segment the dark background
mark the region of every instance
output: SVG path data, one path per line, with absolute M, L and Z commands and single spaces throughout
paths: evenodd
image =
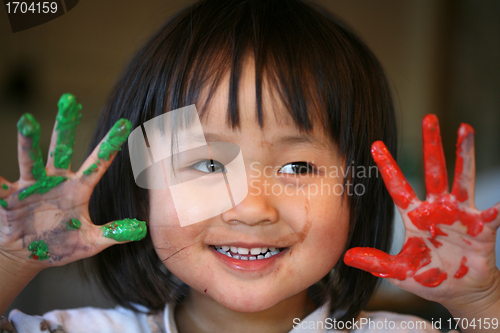
M 397 108 L 400 139 L 400 165 L 421 198 L 424 198 L 421 133 L 421 120 L 426 113 L 437 113 L 440 121 L 449 174 L 453 175 L 456 132 L 461 122 L 467 122 L 476 129 L 477 183 L 476 201 L 478 208 L 485 209 L 500 200 L 500 1 L 479 0 L 376 0 L 316 0 L 349 23 L 380 59 L 386 70 L 392 87 Z M 16 159 L 16 122 L 23 113 L 30 112 L 39 120 L 42 128 L 41 149 L 47 151 L 58 99 L 65 92 L 76 94 L 83 106 L 83 118 L 78 128 L 73 170 L 83 161 L 91 133 L 116 77 L 134 53 L 167 18 L 192 2 L 176 0 L 85 0 L 59 18 L 28 30 L 12 33 L 4 6 L 0 11 L 0 174 L 13 182 L 19 176 Z M 30 314 L 41 314 L 49 310 L 89 305 L 106 307 L 113 306 L 93 284 L 86 284 L 78 277 L 75 264 L 64 267 L 47 269 L 36 277 L 11 306 Z M 448 314 L 439 305 L 422 300 L 385 283 L 369 308 L 417 314 L 430 320 Z M 402 243 L 403 228 L 398 224 L 393 252 L 397 253 Z

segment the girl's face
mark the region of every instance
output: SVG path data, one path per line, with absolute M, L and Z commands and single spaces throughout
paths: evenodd
M 244 159 L 248 185 L 248 194 L 242 202 L 221 215 L 181 228 L 169 190 L 150 190 L 150 232 L 157 253 L 169 270 L 190 287 L 192 292 L 207 296 L 229 309 L 240 312 L 255 312 L 264 310 L 306 289 L 327 274 L 339 260 L 347 240 L 349 216 L 349 207 L 344 195 L 340 195 L 342 187 L 342 172 L 336 173 L 332 170 L 342 170 L 343 161 L 339 156 L 336 148 L 323 133 L 316 131 L 306 135 L 299 132 L 282 104 L 270 98 L 269 90 L 263 92 L 264 128 L 260 129 L 256 116 L 254 71 L 247 68 L 243 73 L 239 103 L 240 129 L 231 129 L 226 123 L 228 80 L 221 84 L 212 104 L 207 109 L 208 115 L 201 122 L 207 141 L 214 141 L 211 136 L 217 135 L 218 139 L 236 144 L 240 147 Z M 199 172 L 208 172 L 208 167 L 198 164 Z M 265 259 L 256 258 L 259 251 Z M 225 254 L 218 252 L 216 247 L 221 249 Z M 275 250 L 271 248 L 283 249 L 279 253 Z M 229 247 L 231 258 L 226 254 Z

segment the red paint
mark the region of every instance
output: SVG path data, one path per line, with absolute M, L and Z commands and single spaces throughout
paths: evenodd
M 205 289 L 204 291 L 206 294 L 207 290 L 207 289 Z
M 462 239 L 463 241 L 469 245 L 471 245 L 473 244 L 469 241 L 463 238 Z
M 423 124 L 423 143 L 424 161 L 426 184 L 427 196 L 432 195 L 440 195 L 448 192 L 448 180 L 444 155 L 441 139 L 439 125 L 437 117 L 433 114 L 429 114 L 424 117 Z
M 467 273 L 469 269 L 466 265 L 467 261 L 467 258 L 464 256 L 461 261 L 461 264 L 458 270 L 454 276 L 454 278 L 460 279 L 461 278 Z
M 447 274 L 446 272 L 442 272 L 439 268 L 433 268 L 422 273 L 414 276 L 414 279 L 419 283 L 427 287 L 434 287 L 438 286 L 447 278 Z
M 32 254 L 31 258 L 35 260 L 38 260 L 39 258 L 37 255 L 33 254 Z
M 452 193 L 456 198 L 460 202 L 465 202 L 468 198 L 468 192 L 466 187 L 464 186 L 469 180 L 467 176 L 463 174 L 463 166 L 464 160 L 463 155 L 468 153 L 470 153 L 464 150 L 467 146 L 471 147 L 474 143 L 464 144 L 464 140 L 473 140 L 474 133 L 474 129 L 470 125 L 462 123 L 459 129 L 458 133 L 458 137 L 456 147 L 456 155 L 455 174 L 453 186 Z
M 403 280 L 414 275 L 417 270 L 431 262 L 430 250 L 421 237 L 410 237 L 407 241 L 398 255 L 392 256 L 378 249 L 362 247 L 355 248 L 348 250 L 344 257 L 344 261 L 346 265 L 362 269 L 369 272 L 375 276 L 387 278 L 393 278 Z
M 445 236 L 446 234 L 437 227 L 437 224 L 451 225 L 459 220 L 463 225 L 467 227 L 467 233 L 472 236 L 477 236 L 483 230 L 484 222 L 491 222 L 496 216 L 498 212 L 493 207 L 494 212 L 489 212 L 493 209 L 491 209 L 478 213 L 468 211 L 458 206 L 458 202 L 452 199 L 451 195 L 447 194 L 435 199 L 433 203 L 423 202 L 418 207 L 412 211 L 408 212 L 408 216 L 416 227 L 421 230 L 426 230 L 430 232 L 433 239 L 439 235 Z
M 371 148 L 372 155 L 380 171 L 387 188 L 396 205 L 405 210 L 413 200 L 417 199 L 416 195 L 388 150 L 382 141 L 377 141 L 372 144 L 372 150 Z
M 429 241 L 433 244 L 435 248 L 440 248 L 438 247 L 443 245 L 443 244 L 435 239 L 431 238 L 428 238 Z
M 496 208 L 492 207 L 493 208 L 490 208 L 481 212 L 481 218 L 482 218 L 484 222 L 490 222 L 496 219 L 498 215 L 498 211 Z

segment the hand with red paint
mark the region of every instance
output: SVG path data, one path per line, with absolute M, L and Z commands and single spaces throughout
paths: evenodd
M 346 254 L 344 260 L 347 265 L 362 269 L 380 277 L 386 278 L 394 284 L 426 299 L 442 303 L 454 316 L 476 318 L 497 317 L 500 312 L 500 273 L 495 264 L 495 247 L 496 231 L 500 225 L 500 203 L 489 209 L 482 211 L 477 210 L 474 203 L 475 169 L 474 144 L 474 129 L 467 124 L 462 124 L 458 132 L 457 151 L 454 181 L 451 194 L 449 193 L 448 180 L 438 121 L 436 115 L 427 115 L 423 122 L 424 160 L 427 196 L 426 201 L 420 201 L 383 143 L 379 140 L 372 145 L 372 154 L 390 194 L 402 216 L 406 230 L 405 243 L 400 253 L 394 256 L 373 248 L 352 248 Z

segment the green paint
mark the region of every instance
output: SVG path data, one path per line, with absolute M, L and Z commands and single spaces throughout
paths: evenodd
M 89 175 L 94 172 L 97 172 L 98 170 L 98 168 L 96 164 L 95 163 L 91 165 L 88 169 L 83 172 L 84 175 Z
M 0 206 L 4 207 L 2 208 L 7 208 L 7 202 L 5 200 L 1 199 L 0 200 Z
M 61 176 L 44 176 L 37 180 L 37 182 L 20 192 L 19 197 L 20 201 L 29 196 L 36 193 L 42 194 L 47 192 L 61 183 L 67 179 L 67 177 Z
M 111 155 L 120 150 L 121 145 L 126 141 L 128 136 L 130 133 L 132 125 L 130 121 L 122 118 L 117 121 L 111 129 L 105 141 L 101 145 L 98 153 L 98 157 L 107 161 L 110 159 Z
M 36 260 L 45 260 L 49 258 L 50 254 L 48 249 L 48 245 L 42 240 L 38 241 L 35 241 L 30 244 L 28 248 L 32 253 L 31 252 L 30 258 L 32 258 Z
M 20 119 L 17 124 L 18 131 L 24 136 L 30 138 L 32 141 L 32 146 L 30 150 L 30 156 L 34 163 L 32 169 L 33 178 L 38 179 L 45 176 L 46 172 L 43 163 L 41 152 L 39 145 L 40 137 L 40 125 L 30 113 L 25 113 Z
M 2 188 L 5 190 L 8 190 L 8 185 L 4 184 L 2 184 Z
M 53 152 L 51 150 L 50 154 L 50 157 L 53 157 Z
M 67 224 L 66 226 L 67 230 L 76 230 L 80 229 L 81 225 L 81 222 L 77 219 L 71 219 Z
M 54 151 L 54 164 L 56 168 L 61 168 L 68 169 L 73 152 L 73 148 L 75 141 L 75 131 L 82 115 L 80 112 L 83 106 L 79 103 L 74 95 L 67 93 L 62 95 L 58 103 L 58 113 L 56 118 L 57 122 L 56 129 L 58 131 L 56 147 Z
M 101 227 L 102 232 L 105 237 L 113 239 L 120 242 L 127 241 L 137 241 L 142 239 L 146 236 L 147 228 L 145 221 L 140 221 L 136 219 L 124 219 L 122 220 L 115 221 Z

